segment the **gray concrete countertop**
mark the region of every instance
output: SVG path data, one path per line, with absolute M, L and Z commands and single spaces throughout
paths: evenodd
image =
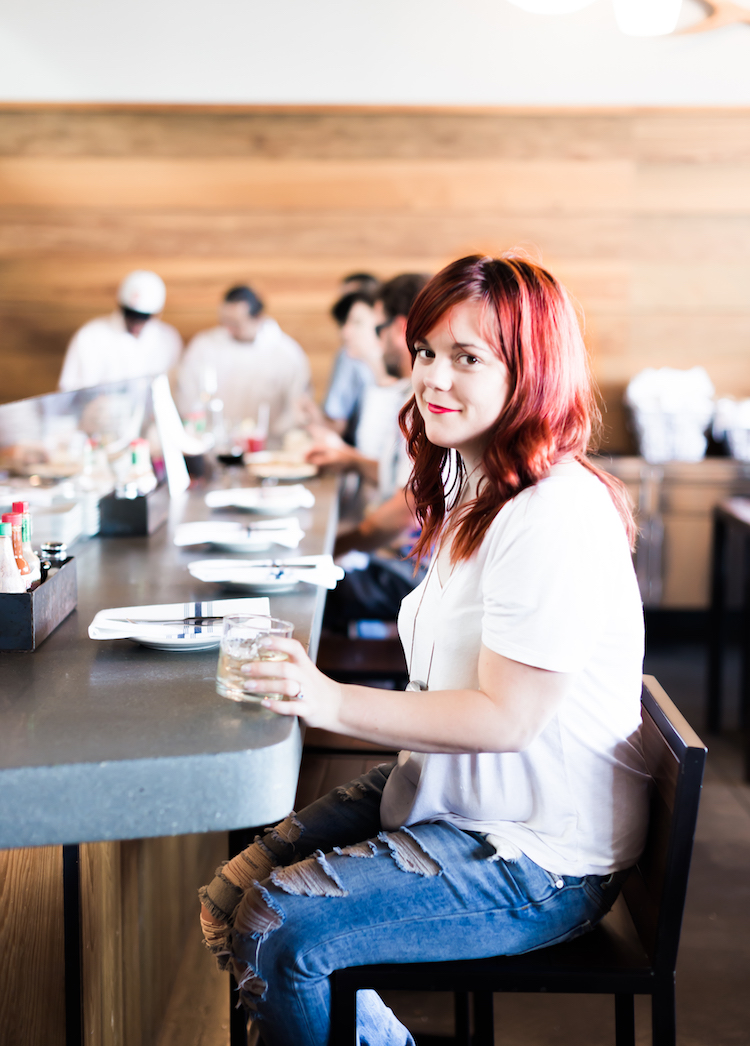
M 203 547 L 176 548 L 172 541 L 175 526 L 182 521 L 215 518 L 250 521 L 251 515 L 231 510 L 213 513 L 203 504 L 205 488 L 198 487 L 171 504 L 169 522 L 149 538 L 94 538 L 75 545 L 79 596 L 77 609 L 33 652 L 0 652 L 0 848 L 130 838 L 233 829 L 262 824 L 282 817 L 292 808 L 301 752 L 300 728 L 296 719 L 277 717 L 260 707 L 239 705 L 222 698 L 215 691 L 216 652 L 166 652 L 143 647 L 128 640 L 91 641 L 86 631 L 97 610 L 109 607 L 241 596 L 249 593 L 206 585 L 189 576 L 186 566 L 191 560 L 226 555 Z M 309 481 L 317 505 L 296 513 L 307 536 L 294 555 L 331 551 L 335 534 L 337 483 L 332 477 Z M 290 593 L 271 597 L 271 613 L 293 621 L 296 635 L 315 657 L 326 591 L 302 584 Z M 243 474 L 231 469 L 217 485 L 239 485 Z

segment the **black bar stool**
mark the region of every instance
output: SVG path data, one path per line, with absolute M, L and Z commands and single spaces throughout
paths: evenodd
M 740 725 L 743 735 L 745 780 L 750 782 L 750 498 L 733 498 L 719 504 L 714 510 L 714 525 L 713 536 L 707 708 L 707 730 L 717 734 L 721 728 L 725 649 L 728 627 L 728 596 L 730 564 L 729 550 L 732 545 L 732 538 L 736 538 L 743 553 L 741 655 L 741 690 Z

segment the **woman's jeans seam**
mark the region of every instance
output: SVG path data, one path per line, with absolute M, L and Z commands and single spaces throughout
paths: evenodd
M 558 889 L 555 893 L 539 900 L 533 900 L 515 908 L 509 907 L 502 909 L 506 912 L 520 915 L 534 908 L 542 908 L 558 899 L 564 891 Z M 464 913 L 456 912 L 449 915 L 438 913 L 431 917 L 420 916 L 418 920 L 420 925 L 425 925 L 438 920 L 444 924 L 448 924 L 453 920 L 464 918 Z M 418 917 L 414 917 L 380 922 L 379 927 L 401 928 L 411 925 Z M 340 933 L 327 939 L 327 944 L 343 941 L 358 934 L 359 930 L 347 928 Z M 489 907 L 483 910 L 476 909 L 472 914 L 477 915 L 491 915 L 499 910 L 495 907 Z M 304 959 L 320 946 L 316 943 L 306 950 L 299 953 L 300 959 Z M 583 884 L 570 884 L 567 888 L 571 890 L 576 889 L 583 889 Z M 590 920 L 586 919 L 584 924 L 593 925 Z M 536 947 L 542 948 L 548 945 L 542 944 Z M 367 965 L 366 962 L 359 965 Z M 498 955 L 503 954 L 498 951 Z

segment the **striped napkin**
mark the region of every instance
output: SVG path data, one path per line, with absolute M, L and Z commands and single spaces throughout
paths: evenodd
M 302 582 L 331 589 L 344 577 L 344 569 L 334 564 L 331 555 L 309 555 L 290 559 L 266 560 L 218 559 L 195 561 L 188 564 L 190 574 L 203 582 L 243 585 L 249 588 L 256 586 L 265 588 L 282 587 Z
M 197 631 L 207 636 L 221 635 L 223 621 L 187 626 L 175 623 L 185 618 L 198 617 L 225 616 L 229 614 L 270 614 L 270 605 L 268 597 L 245 598 L 111 608 L 98 611 L 88 629 L 89 638 L 96 640 L 128 638 L 141 638 L 158 639 L 179 638 L 187 634 L 195 636 Z

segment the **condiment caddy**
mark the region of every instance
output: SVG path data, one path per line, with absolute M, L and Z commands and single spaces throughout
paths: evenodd
M 67 555 L 67 548 L 62 542 L 53 542 L 42 546 L 42 559 L 31 549 L 28 504 L 22 502 L 13 504 L 13 512 L 4 514 L 0 529 L 0 650 L 34 650 L 77 606 L 77 584 L 75 560 Z
M 166 484 L 158 485 L 149 454 L 148 442 L 143 438 L 131 441 L 126 467 L 121 470 L 116 482 L 114 493 L 102 497 L 99 502 L 99 533 L 103 536 L 144 536 L 152 533 L 167 520 L 169 511 L 169 491 Z
M 100 515 L 100 528 L 99 532 L 101 536 L 144 536 L 152 533 L 167 521 L 169 510 L 169 491 L 166 484 L 162 484 L 146 494 L 133 497 L 118 497 L 110 494 L 99 501 Z

